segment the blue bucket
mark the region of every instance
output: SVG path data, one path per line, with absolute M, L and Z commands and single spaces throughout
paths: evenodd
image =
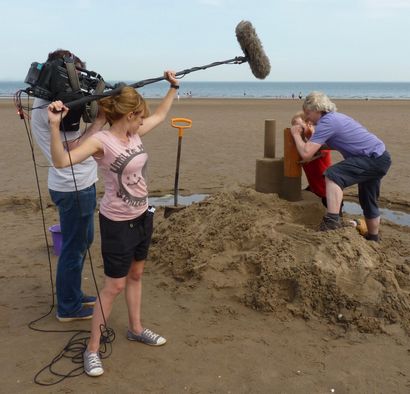
M 61 254 L 62 244 L 62 237 L 60 224 L 56 224 L 47 229 L 51 232 L 53 244 L 53 251 L 56 256 L 58 256 Z

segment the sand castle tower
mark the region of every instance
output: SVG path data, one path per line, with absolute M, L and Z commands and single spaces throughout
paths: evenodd
M 284 158 L 275 158 L 276 138 L 276 121 L 273 119 L 265 120 L 264 151 L 264 157 L 256 160 L 255 190 L 264 193 L 277 193 L 280 197 L 290 201 L 298 201 L 302 199 L 301 194 L 301 174 L 302 174 L 299 155 L 289 128 L 284 129 Z

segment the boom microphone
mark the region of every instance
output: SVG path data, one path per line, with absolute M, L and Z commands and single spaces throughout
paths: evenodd
M 249 21 L 241 21 L 236 28 L 236 33 L 237 39 L 244 53 L 252 72 L 257 79 L 265 79 L 269 75 L 271 66 L 270 67 L 270 62 L 264 51 L 261 43 L 252 25 Z
M 241 64 L 247 61 L 254 76 L 259 79 L 264 79 L 269 75 L 271 66 L 269 59 L 265 53 L 262 45 L 252 25 L 249 21 L 241 21 L 236 27 L 236 36 L 245 56 L 238 56 L 232 59 L 212 63 L 207 65 L 195 67 L 177 72 L 176 75 L 182 77 L 192 72 L 206 69 L 224 64 Z M 105 97 L 114 95 L 119 93 L 124 85 L 121 86 L 97 95 L 98 94 L 89 95 L 65 104 L 68 108 L 72 109 L 98 99 Z M 128 85 L 136 89 L 152 83 L 162 81 L 166 77 L 160 77 L 144 80 Z

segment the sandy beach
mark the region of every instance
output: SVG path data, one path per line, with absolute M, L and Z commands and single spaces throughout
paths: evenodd
M 326 233 L 316 231 L 324 211 L 319 200 L 307 192 L 303 192 L 303 201 L 292 203 L 279 199 L 277 195 L 257 193 L 254 189 L 256 160 L 264 156 L 264 119 L 275 119 L 277 126 L 276 157 L 283 157 L 283 132 L 293 114 L 301 108 L 301 100 L 201 99 L 183 99 L 175 102 L 167 121 L 142 140 L 149 154 L 149 183 L 151 197 L 173 193 L 178 131 L 170 126 L 171 117 L 191 118 L 194 124 L 183 136 L 179 185 L 181 195 L 204 193 L 211 196 L 203 202 L 192 205 L 165 220 L 162 208 L 157 209 L 152 247 L 144 278 L 143 303 L 143 323 L 166 337 L 169 341 L 164 347 L 154 348 L 126 341 L 127 313 L 123 297 L 118 298 L 108 325 L 116 334 L 111 356 L 104 361 L 105 374 L 96 380 L 82 375 L 47 388 L 34 384 L 33 377 L 59 353 L 73 334 L 62 330 L 89 329 L 89 322 L 59 323 L 52 312 L 34 326 L 54 332 L 36 332 L 28 328 L 28 323 L 46 314 L 52 304 L 50 268 L 54 277 L 57 258 L 51 254 L 50 265 L 44 238 L 43 224 L 29 138 L 11 100 L 0 100 L 1 157 L 0 178 L 1 241 L 0 264 L 1 295 L 0 312 L 2 393 L 38 393 L 43 392 L 132 393 L 408 393 L 410 389 L 410 228 L 383 220 L 380 245 L 366 242 L 353 227 Z M 383 140 L 392 156 L 393 164 L 382 184 L 380 199 L 382 206 L 408 212 L 410 208 L 410 138 L 409 101 L 362 100 L 337 100 L 338 110 L 355 118 Z M 58 216 L 47 192 L 47 162 L 34 147 L 45 218 L 44 229 L 56 223 Z M 101 288 L 103 281 L 98 224 L 96 219 L 96 232 L 91 254 L 97 283 Z M 86 293 L 95 294 L 90 262 L 87 258 L 83 286 Z M 56 370 L 64 374 L 76 366 L 64 361 Z M 41 382 L 50 383 L 57 379 L 46 371 L 41 376 Z M 358 192 L 355 187 L 346 190 L 347 198 L 355 201 Z M 333 153 L 334 162 L 340 160 L 340 154 Z M 153 108 L 159 103 L 154 100 L 148 100 Z M 102 183 L 97 188 L 102 196 Z

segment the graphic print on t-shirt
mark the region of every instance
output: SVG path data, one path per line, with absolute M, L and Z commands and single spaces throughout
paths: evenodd
M 110 166 L 110 171 L 117 173 L 119 189 L 117 192 L 117 197 L 121 198 L 126 203 L 131 206 L 141 206 L 146 204 L 147 198 L 146 192 L 142 193 L 142 190 L 146 190 L 145 187 L 141 187 L 140 182 L 145 184 L 146 174 L 146 156 L 142 157 L 141 154 L 146 153 L 142 145 L 140 145 L 136 148 L 129 148 L 115 158 L 114 162 Z

